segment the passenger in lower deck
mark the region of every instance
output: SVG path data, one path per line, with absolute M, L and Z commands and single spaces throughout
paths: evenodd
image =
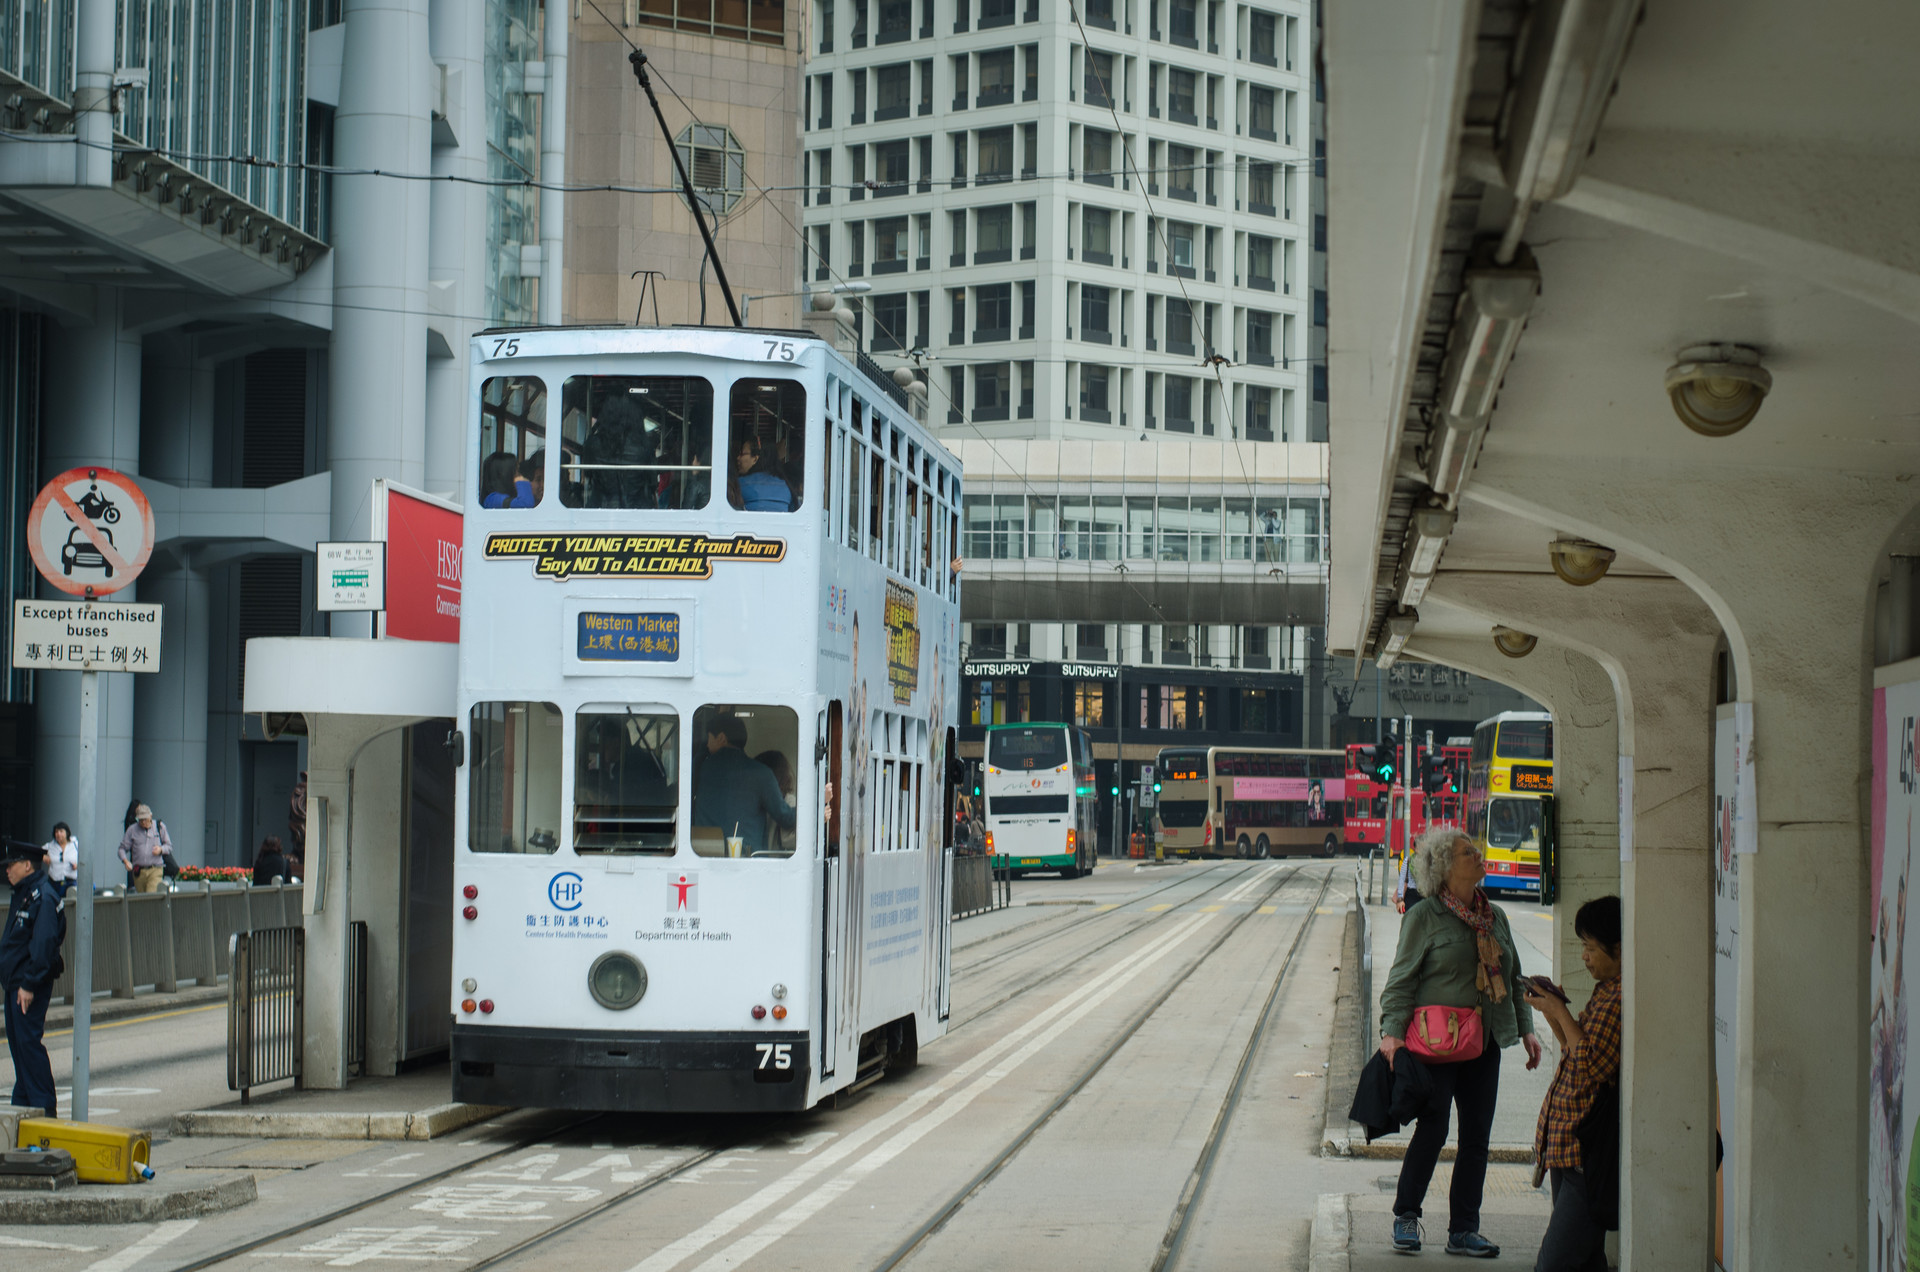
M 797 823 L 795 808 L 788 803 L 772 770 L 744 753 L 748 727 L 738 717 L 724 713 L 714 716 L 706 727 L 707 755 L 695 778 L 693 820 L 694 827 L 717 827 L 725 837 L 739 836 L 743 840 L 742 855 L 751 856 L 767 852 L 770 825 L 791 831 Z

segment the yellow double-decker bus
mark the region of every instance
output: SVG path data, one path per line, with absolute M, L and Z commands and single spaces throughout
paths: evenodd
M 1540 849 L 1543 805 L 1540 797 L 1553 794 L 1553 730 L 1551 714 L 1538 712 L 1505 712 L 1480 723 L 1473 731 L 1469 766 L 1465 829 L 1481 849 L 1487 862 L 1486 889 L 1537 893 L 1540 885 Z

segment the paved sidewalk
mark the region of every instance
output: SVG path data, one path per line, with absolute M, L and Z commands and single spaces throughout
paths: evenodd
M 505 1108 L 450 1102 L 450 1067 L 445 1063 L 390 1077 L 355 1078 L 342 1090 L 296 1090 L 283 1084 L 253 1093 L 250 1103 L 242 1105 L 238 1098 L 210 1109 L 178 1112 L 173 1119 L 174 1134 L 193 1136 L 367 1140 L 427 1140 L 510 1111 Z

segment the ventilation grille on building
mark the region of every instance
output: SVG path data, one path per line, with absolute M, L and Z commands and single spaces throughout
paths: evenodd
M 244 698 L 246 640 L 256 637 L 288 637 L 301 635 L 303 608 L 303 558 L 296 556 L 273 556 L 244 561 L 240 567 L 238 630 L 240 645 L 235 698 Z
M 261 489 L 305 476 L 307 384 L 307 353 L 303 349 L 266 350 L 249 356 L 245 360 L 242 463 L 242 486 Z

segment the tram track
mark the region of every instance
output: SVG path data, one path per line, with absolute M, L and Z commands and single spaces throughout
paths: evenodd
M 1093 912 L 1082 915 L 1065 923 L 1048 924 L 1045 930 L 1013 946 L 990 951 L 983 957 L 952 967 L 952 974 L 958 975 L 1029 949 L 1045 941 L 1129 906 L 1135 905 L 1181 885 L 1194 882 L 1212 873 L 1237 863 L 1218 862 L 1195 874 L 1177 878 L 1118 904 L 1112 909 L 1100 908 L 1100 903 L 1093 903 Z M 1044 917 L 982 939 L 965 947 L 969 951 L 1025 930 L 1029 927 L 1048 923 Z
M 890 1272 L 909 1259 L 987 1185 L 1129 1044 L 1168 1001 L 1267 903 L 1303 872 L 1304 866 L 1292 867 L 1205 947 L 1193 961 L 1129 1020 L 1112 1041 L 1080 1071 L 1073 1081 L 999 1151 L 996 1156 L 960 1187 L 922 1224 L 874 1267 L 872 1272 Z M 1332 883 L 1333 874 L 1327 874 L 1296 931 L 1276 975 L 1223 1102 L 1181 1195 L 1152 1266 L 1153 1272 L 1165 1272 L 1180 1256 L 1191 1216 L 1206 1190 L 1220 1145 L 1231 1122 L 1278 995 L 1316 913 Z
M 1243 882 L 1260 868 L 1250 866 L 1234 873 L 1164 911 L 1148 913 L 1144 922 L 1130 924 L 1106 940 L 1077 952 L 1070 962 L 1035 974 L 990 1003 L 949 1024 L 947 1033 L 952 1034 L 1038 987 L 1058 980 L 1062 974 L 1093 956 L 1157 921 L 1172 915 L 1230 884 Z M 1069 926 L 1053 929 L 1048 935 L 1001 953 L 1005 956 L 1033 949 L 1052 937 L 1061 935 L 1099 919 L 1124 914 L 1124 909 L 1112 909 L 1085 916 Z M 1175 885 L 1169 884 L 1125 903 L 1130 906 L 1167 890 Z M 1205 876 L 1197 875 L 1177 883 L 1195 882 Z

